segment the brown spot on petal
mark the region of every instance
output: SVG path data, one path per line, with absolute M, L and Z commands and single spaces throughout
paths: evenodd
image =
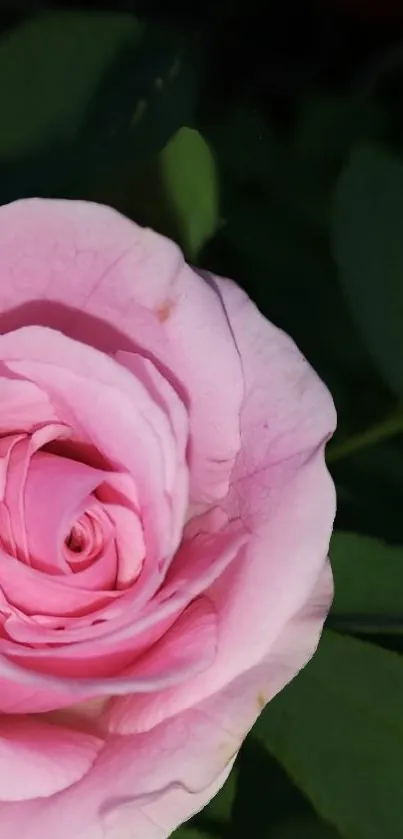
M 267 699 L 262 690 L 258 694 L 257 699 L 257 703 L 260 711 L 263 710 L 267 703 Z
M 157 308 L 155 311 L 157 316 L 160 323 L 164 323 L 170 316 L 173 310 L 175 303 L 171 300 L 167 300 L 159 306 Z

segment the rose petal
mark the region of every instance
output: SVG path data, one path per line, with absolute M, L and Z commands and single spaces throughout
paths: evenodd
M 246 391 L 246 398 L 241 420 L 243 447 L 234 469 L 231 491 L 225 504 L 229 518 L 240 517 L 251 537 L 243 552 L 207 590 L 216 607 L 219 624 L 219 648 L 208 679 L 198 676 L 165 695 L 154 696 L 146 709 L 142 697 L 133 697 L 132 706 L 138 708 L 138 725 L 142 726 L 142 719 L 164 719 L 167 713 L 179 713 L 220 689 L 264 657 L 285 625 L 306 600 L 319 574 L 326 556 L 335 509 L 334 487 L 326 469 L 324 458 L 324 444 L 334 427 L 335 416 L 330 394 L 298 352 L 292 341 L 265 320 L 247 297 L 229 283 L 228 290 L 234 293 L 234 301 L 229 295 L 228 310 L 243 360 Z M 191 565 L 184 563 L 184 572 L 192 575 Z M 325 608 L 330 608 L 330 596 Z
M 113 591 L 95 591 L 69 585 L 69 578 L 55 575 L 51 576 L 36 569 L 31 568 L 19 562 L 10 562 L 10 557 L 0 550 L 0 588 L 11 607 L 14 605 L 19 609 L 29 615 L 34 614 L 50 615 L 63 617 L 86 615 L 99 609 L 119 597 L 119 592 Z
M 81 651 L 82 658 L 80 663 L 80 644 L 73 649 L 66 647 L 64 659 L 60 652 L 52 661 L 52 651 L 36 651 L 32 651 L 32 664 L 36 667 L 35 672 L 26 666 L 30 656 L 29 649 L 15 647 L 15 656 L 24 656 L 24 667 L 17 665 L 12 656 L 12 647 L 0 639 L 0 649 L 8 653 L 0 656 L 0 687 L 6 682 L 8 689 L 0 692 L 0 706 L 7 712 L 13 699 L 15 713 L 42 710 L 52 710 L 96 696 L 133 690 L 139 692 L 158 691 L 177 683 L 210 665 L 214 657 L 216 648 L 216 618 L 214 610 L 208 600 L 201 598 L 186 609 L 167 630 L 156 645 L 144 644 L 145 650 L 119 677 L 101 678 L 58 678 L 40 671 L 40 661 L 44 662 L 41 668 L 51 665 L 51 670 L 63 673 L 63 666 L 67 673 L 73 664 L 79 676 L 98 669 L 125 666 L 124 657 L 133 658 L 133 654 L 123 646 L 111 653 L 96 646 L 89 658 L 85 658 L 85 645 Z
M 81 463 L 44 452 L 38 452 L 31 459 L 25 484 L 25 519 L 31 563 L 34 567 L 51 574 L 71 573 L 63 551 L 64 542 L 78 517 L 82 506 L 90 495 L 106 478 L 106 473 Z
M 98 352 L 51 331 L 31 327 L 0 337 L 0 355 L 7 358 L 7 368 L 24 377 L 32 379 L 52 395 L 52 402 L 56 406 L 59 417 L 73 428 L 81 439 L 91 441 L 115 468 L 128 470 L 135 478 L 144 511 L 144 526 L 149 535 L 148 543 L 159 537 L 161 556 L 171 555 L 177 544 L 177 518 L 170 508 L 178 505 L 182 515 L 184 509 L 183 470 L 180 471 L 178 483 L 177 454 L 167 416 L 151 398 L 139 381 L 117 363 Z M 45 361 L 31 360 L 46 355 L 46 348 L 52 359 L 60 357 L 59 366 Z M 63 366 L 63 360 L 67 355 L 68 359 Z M 173 534 L 173 521 L 176 527 Z
M 158 608 L 153 604 L 136 621 L 132 621 L 132 614 L 125 603 L 121 612 L 122 626 L 116 630 L 107 624 L 93 627 L 92 632 L 96 644 L 82 645 L 82 651 L 89 657 L 108 655 L 111 649 L 136 651 L 150 647 L 174 621 L 184 608 L 221 574 L 234 560 L 238 561 L 239 552 L 245 542 L 244 528 L 236 522 L 221 533 L 200 535 L 193 543 L 191 550 L 185 546 L 180 551 L 169 576 L 166 588 L 162 590 Z M 18 655 L 24 660 L 28 655 L 38 660 L 50 654 L 39 651 L 35 653 L 24 648 L 13 650 L 13 646 L 0 640 L 0 651 L 13 655 L 13 663 L 0 656 L 0 688 L 2 684 L 2 672 L 8 688 L 0 691 L 0 707 L 7 711 L 12 700 L 24 711 L 37 710 L 48 710 L 66 705 L 97 695 L 155 692 L 163 689 L 163 680 L 146 678 L 136 671 L 109 678 L 70 680 L 28 671 L 16 663 Z M 54 665 L 61 669 L 63 660 L 76 653 L 67 646 L 58 650 L 58 662 Z M 73 639 L 66 629 L 66 637 L 70 642 L 80 640 L 81 628 L 76 626 L 77 621 L 72 624 Z M 188 560 L 191 555 L 195 576 L 193 580 Z M 35 684 L 34 701 L 29 684 Z M 175 701 L 184 702 L 182 694 L 178 694 Z M 193 680 L 189 675 L 190 686 L 193 690 Z M 185 705 L 188 693 L 184 690 Z M 12 678 L 14 684 L 10 687 L 8 683 Z M 12 623 L 10 630 L 15 630 Z
M 285 462 L 298 455 L 305 457 L 327 441 L 336 428 L 336 414 L 331 395 L 290 337 L 267 320 L 243 291 L 231 281 L 215 277 L 212 281 L 221 295 L 241 358 L 245 382 L 245 396 L 241 417 L 242 451 L 238 459 L 231 483 L 256 472 Z
M 0 832 L 10 839 L 18 839 L 26 833 L 32 839 L 40 839 L 48 835 L 57 835 L 59 839 L 124 839 L 167 839 L 175 828 L 203 807 L 224 783 L 242 741 L 266 701 L 275 693 L 304 665 L 315 649 L 327 604 L 331 595 L 331 577 L 326 564 L 302 609 L 283 630 L 266 660 L 242 675 L 223 690 L 198 706 L 175 716 L 141 734 L 111 738 L 94 767 L 75 787 L 47 800 L 44 805 L 39 801 L 0 805 Z
M 239 413 L 243 389 L 241 365 L 223 307 L 215 291 L 184 263 L 182 254 L 172 242 L 147 229 L 142 229 L 113 210 L 92 203 L 35 199 L 19 201 L 0 208 L 1 239 L 0 254 L 3 276 L 0 309 L 5 313 L 0 327 L 5 331 L 30 322 L 53 327 L 109 352 L 140 347 L 153 357 L 160 359 L 189 395 L 192 436 L 191 466 L 192 494 L 194 500 L 208 502 L 225 495 L 234 458 L 239 449 Z M 215 375 L 211 377 L 211 355 L 205 347 L 214 348 Z
M 12 436 L 10 445 L 10 438 L 3 438 L 2 447 L 6 454 L 2 461 L 2 472 L 1 476 L 2 484 L 3 502 L 0 507 L 0 520 L 2 527 L 2 538 L 3 548 L 27 565 L 31 565 L 31 556 L 29 550 L 27 529 L 25 517 L 25 485 L 31 459 L 37 450 L 51 441 L 63 438 L 66 433 L 65 427 L 59 424 L 51 423 L 32 431 L 30 436 L 26 435 Z
M 134 583 L 140 574 L 145 560 L 146 552 L 144 541 L 144 536 L 141 522 L 137 516 L 130 510 L 121 505 L 113 504 L 108 504 L 104 507 L 114 524 L 117 555 L 117 564 L 116 585 L 118 589 L 126 588 Z
M 173 507 L 172 511 L 174 516 L 173 525 L 173 541 L 175 548 L 179 545 L 188 504 L 189 486 L 189 478 L 187 466 L 187 448 L 189 437 L 189 417 L 186 409 L 178 394 L 167 379 L 163 377 L 151 361 L 137 354 L 125 352 L 117 352 L 116 359 L 134 374 L 137 379 L 143 382 L 147 390 L 151 394 L 153 399 L 164 411 L 168 415 L 175 442 L 177 457 L 176 490 L 177 503 Z
M 133 430 L 140 429 L 146 440 L 151 437 L 159 446 L 163 461 L 167 486 L 170 488 L 172 477 L 172 450 L 168 423 L 165 415 L 152 399 L 140 382 L 112 359 L 88 346 L 72 340 L 57 332 L 39 327 L 28 327 L 0 336 L 0 356 L 9 370 L 36 383 L 55 399 L 73 428 L 78 420 L 90 432 L 95 430 L 96 425 L 93 421 L 88 428 L 88 418 L 94 414 L 88 410 L 85 386 L 96 385 L 99 396 L 95 407 L 100 409 L 104 388 L 109 398 L 122 399 L 122 408 L 128 410 Z M 105 424 L 110 431 L 110 418 L 98 412 L 98 434 L 102 435 L 102 428 Z M 119 439 L 122 458 L 124 445 L 133 441 Z M 82 410 L 87 409 L 83 417 Z
M 57 418 L 55 412 L 47 394 L 34 384 L 30 382 L 12 378 L 8 370 L 0 362 L 0 402 L 2 406 L 0 417 L 0 435 L 18 432 L 30 433 L 42 425 L 55 422 Z
M 103 747 L 103 741 L 95 736 L 48 724 L 37 718 L 8 716 L 0 720 L 0 800 L 24 802 L 28 799 L 51 796 L 81 780 L 91 767 Z

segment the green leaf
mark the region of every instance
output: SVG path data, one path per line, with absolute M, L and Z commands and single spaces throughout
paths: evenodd
M 45 143 L 74 138 L 85 116 L 100 80 L 120 51 L 129 44 L 134 48 L 144 28 L 135 18 L 128 15 L 109 13 L 86 13 L 69 11 L 58 13 L 47 12 L 32 18 L 6 33 L 0 41 L 0 110 L 2 117 L 0 137 L 0 155 L 13 157 L 35 151 Z
M 336 531 L 331 539 L 330 554 L 335 583 L 335 597 L 329 622 L 333 625 L 348 627 L 350 631 L 356 626 L 361 631 L 377 632 L 382 631 L 392 632 L 394 628 L 403 631 L 403 547 L 393 547 L 377 539 L 352 533 Z
M 107 181 L 99 184 L 88 196 L 92 200 L 114 206 L 121 212 L 144 226 L 150 227 L 179 243 L 189 261 L 196 262 L 199 252 L 220 225 L 217 175 L 214 159 L 207 144 L 198 132 L 189 128 L 181 128 L 159 155 L 155 155 L 131 170 L 113 174 Z
M 203 246 L 212 236 L 220 226 L 218 180 L 215 160 L 209 147 L 198 131 L 185 127 L 177 132 L 161 153 L 159 162 L 162 184 L 171 212 L 175 218 L 179 241 L 189 259 L 194 260 Z
M 237 764 L 236 763 L 224 785 L 205 808 L 202 812 L 202 816 L 212 823 L 224 823 L 228 821 L 230 817 L 236 792 L 238 772 Z
M 277 161 L 274 173 L 274 186 L 280 198 L 305 220 L 328 235 L 331 217 L 332 196 L 336 179 L 341 167 L 353 144 L 362 141 L 380 138 L 387 133 L 387 120 L 385 111 L 379 104 L 347 95 L 315 94 L 304 95 L 298 104 L 295 124 L 290 141 L 283 150 L 282 158 Z
M 275 825 L 267 834 L 267 839 L 340 839 L 340 835 L 336 830 L 319 819 L 314 817 L 309 816 L 307 817 L 300 817 L 286 820 Z
M 200 52 L 194 39 L 167 28 L 141 23 L 129 15 L 95 12 L 77 12 L 41 13 L 0 40 L 0 103 L 2 110 L 2 135 L 0 139 L 0 203 L 29 195 L 57 195 L 86 198 L 100 181 L 140 164 L 160 152 L 174 133 L 183 125 L 192 123 L 197 102 Z M 33 80 L 28 84 L 27 75 Z
M 236 769 L 234 769 L 221 789 L 217 794 L 202 811 L 195 816 L 184 826 L 178 829 L 173 835 L 176 839 L 204 839 L 213 835 L 222 835 L 223 830 L 227 828 L 229 821 L 236 789 L 236 782 L 237 774 Z
M 311 801 L 321 816 L 337 828 L 345 839 L 395 839 L 400 835 L 403 818 L 401 783 L 403 776 L 403 661 L 399 655 L 370 644 L 325 630 L 318 650 L 313 659 L 291 684 L 271 702 L 255 726 L 254 734 L 261 739 Z
M 403 209 L 403 165 L 400 160 L 378 149 L 370 147 L 361 147 L 354 151 L 340 178 L 336 192 L 333 231 L 335 257 L 339 267 L 341 281 L 353 312 L 375 362 L 387 383 L 399 396 L 403 396 Z

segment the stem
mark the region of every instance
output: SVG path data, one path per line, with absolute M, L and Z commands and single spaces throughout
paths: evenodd
M 384 440 L 403 432 L 403 414 L 399 413 L 382 421 L 369 428 L 364 431 L 350 437 L 340 443 L 330 444 L 327 451 L 327 462 L 332 463 L 349 456 L 363 449 L 379 443 Z

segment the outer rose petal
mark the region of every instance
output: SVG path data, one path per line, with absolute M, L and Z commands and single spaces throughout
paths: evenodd
M 155 839 L 166 839 L 177 826 L 203 807 L 223 784 L 242 741 L 266 702 L 303 667 L 315 650 L 332 589 L 332 579 L 326 562 L 304 606 L 284 628 L 264 661 L 240 676 L 224 689 L 194 708 L 170 719 L 146 733 L 133 736 L 112 738 L 90 773 L 79 784 L 43 802 L 35 801 L 0 805 L 0 834 L 10 839 L 19 839 L 26 835 L 33 839 L 56 835 L 60 839 Z
M 4 284 L 2 309 L 28 305 L 20 312 L 7 312 L 0 327 L 7 330 L 27 322 L 27 311 L 38 324 L 38 312 L 44 312 L 43 299 L 61 304 L 47 324 L 110 352 L 133 350 L 133 336 L 152 359 L 165 361 L 171 382 L 181 382 L 190 405 L 191 431 L 192 501 L 220 502 L 229 519 L 240 518 L 252 538 L 236 559 L 208 589 L 207 595 L 218 620 L 219 650 L 211 667 L 175 688 L 171 680 L 162 679 L 146 708 L 139 697 L 118 699 L 101 713 L 111 732 L 106 745 L 90 772 L 72 787 L 43 800 L 0 804 L 0 834 L 10 839 L 28 835 L 33 839 L 56 835 L 60 839 L 166 839 L 178 824 L 204 805 L 223 782 L 242 741 L 266 701 L 289 681 L 313 653 L 331 598 L 331 581 L 325 559 L 334 512 L 334 492 L 324 464 L 324 444 L 334 427 L 334 411 L 327 392 L 288 338 L 265 321 L 243 293 L 230 283 L 219 281 L 221 300 L 211 281 L 204 283 L 183 262 L 175 246 L 149 231 L 143 231 L 105 208 L 69 202 L 23 202 L 0 209 L 0 261 L 16 278 L 10 298 L 3 304 L 10 285 Z M 26 673 L 20 672 L 27 694 L 38 689 Z M 1 688 L 9 683 L 8 661 L 2 660 Z M 204 347 L 214 346 L 215 376 L 211 377 L 211 358 Z M 87 314 L 80 320 L 80 308 L 96 318 L 89 332 Z M 126 345 L 115 330 L 116 323 L 128 341 Z M 144 682 L 142 692 L 153 690 Z
M 241 358 L 245 382 L 245 394 L 241 420 L 242 452 L 238 459 L 232 483 L 259 470 L 278 465 L 299 454 L 305 459 L 307 455 L 326 442 L 336 428 L 336 414 L 331 395 L 290 337 L 267 320 L 246 294 L 232 281 L 216 277 L 213 281 L 221 295 Z
M 160 360 L 179 381 L 189 395 L 192 437 L 191 470 L 192 494 L 196 501 L 210 501 L 225 495 L 234 458 L 239 448 L 239 413 L 243 385 L 240 365 L 224 310 L 214 290 L 184 263 L 183 256 L 175 244 L 150 230 L 139 227 L 110 208 L 84 202 L 28 199 L 0 207 L 0 263 L 2 267 L 2 282 L 0 292 L 0 331 L 6 331 L 31 323 L 50 326 L 112 354 L 120 350 L 132 350 L 135 343 Z M 205 347 L 214 347 L 214 376 L 211 375 L 211 358 Z
M 335 412 L 330 395 L 290 338 L 267 322 L 244 293 L 229 281 L 218 281 L 228 315 L 241 356 L 245 381 L 245 401 L 241 416 L 242 449 L 235 465 L 230 492 L 225 504 L 229 516 L 239 518 L 252 535 L 243 557 L 235 562 L 210 588 L 209 595 L 216 608 L 219 624 L 219 647 L 215 661 L 208 672 L 169 691 L 150 697 L 146 704 L 140 695 L 116 700 L 116 721 L 124 708 L 132 710 L 125 715 L 124 730 L 141 731 L 174 714 L 189 708 L 219 690 L 265 657 L 285 625 L 304 604 L 321 571 L 327 552 L 335 510 L 334 487 L 325 465 L 324 446 L 335 426 Z M 330 593 L 322 617 L 330 606 Z
M 6 435 L 10 433 L 9 429 L 30 432 L 39 426 L 49 423 L 53 423 L 58 419 L 47 394 L 31 382 L 16 380 L 9 377 L 9 372 L 1 362 L 0 367 L 0 401 L 2 408 L 0 415 L 0 435 Z
M 129 637 L 128 645 L 117 644 L 106 649 L 98 644 L 89 649 L 88 661 L 80 661 L 83 645 L 74 645 L 56 650 L 52 662 L 52 650 L 31 650 L 23 645 L 19 646 L 1 639 L 0 646 L 5 655 L 0 656 L 0 702 L 2 710 L 7 713 L 28 713 L 50 711 L 95 697 L 127 694 L 131 691 L 143 693 L 160 692 L 208 667 L 214 658 L 217 642 L 217 623 L 214 609 L 206 597 L 200 597 L 188 606 L 166 630 L 156 643 L 148 642 L 135 659 L 132 647 L 137 643 Z M 110 669 L 115 666 L 119 669 L 118 675 L 110 675 Z M 103 672 L 106 656 L 109 674 L 105 677 Z M 75 667 L 75 674 L 71 677 L 71 666 Z M 85 678 L 88 672 L 94 674 L 92 678 Z M 51 668 L 52 676 L 46 673 Z
M 81 779 L 90 768 L 104 745 L 102 740 L 92 735 L 74 731 L 51 724 L 37 718 L 6 716 L 0 720 L 0 800 L 24 802 L 28 799 L 51 796 Z

